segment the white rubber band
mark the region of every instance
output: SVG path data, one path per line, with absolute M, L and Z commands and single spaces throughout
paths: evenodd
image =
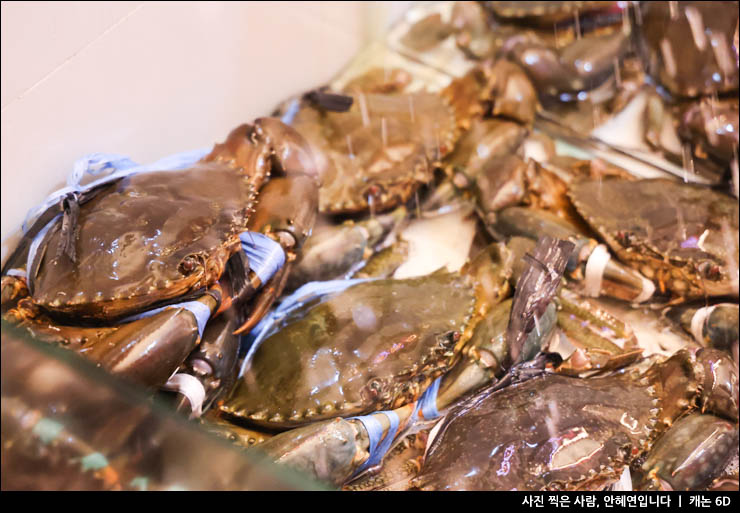
M 191 417 L 200 417 L 202 413 L 202 407 L 206 393 L 202 383 L 196 378 L 188 374 L 178 373 L 171 377 L 162 388 L 165 390 L 178 392 L 187 398 L 191 406 L 192 413 Z
M 707 319 L 718 305 L 714 305 L 707 307 L 703 307 L 697 310 L 693 316 L 690 324 L 691 332 L 697 342 L 704 344 L 703 335 L 703 327 Z
M 588 259 L 585 270 L 584 288 L 583 292 L 586 296 L 593 297 L 599 297 L 601 293 L 602 281 L 605 268 L 611 257 L 607 248 L 604 244 L 599 244 L 594 249 Z
M 643 284 L 641 293 L 637 297 L 632 300 L 633 303 L 641 303 L 650 299 L 655 291 L 655 284 L 650 280 L 640 275 Z

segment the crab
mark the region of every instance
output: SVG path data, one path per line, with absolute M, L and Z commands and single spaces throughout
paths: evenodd
M 301 285 L 313 281 L 323 281 L 340 278 L 350 273 L 373 253 L 374 248 L 382 242 L 384 238 L 405 220 L 408 214 L 407 209 L 402 206 L 388 213 L 357 220 L 347 220 L 340 224 L 328 224 L 317 227 L 302 248 L 301 254 L 289 276 L 286 292 L 293 291 Z
M 429 446 L 420 475 L 410 482 L 414 486 L 423 489 L 449 490 L 458 489 L 577 490 L 602 489 L 618 480 L 624 468 L 650 452 L 659 436 L 680 417 L 697 408 L 697 403 L 729 418 L 736 428 L 737 397 L 727 400 L 727 391 L 737 386 L 737 372 L 729 360 L 710 353 L 693 353 L 683 349 L 664 362 L 654 364 L 646 372 L 626 371 L 605 377 L 584 379 L 548 374 L 499 390 L 489 387 L 453 410 L 442 422 L 436 437 Z M 721 366 L 730 374 L 720 385 L 715 369 Z M 716 400 L 717 396 L 724 398 L 720 405 Z
M 569 162 L 562 174 L 570 181 L 563 180 L 559 174 L 531 159 L 526 162 L 519 156 L 521 148 L 513 152 L 508 148 L 520 145 L 523 137 L 503 137 L 508 132 L 499 128 L 486 137 L 496 143 L 483 159 L 481 148 L 467 160 L 467 166 L 454 166 L 450 183 L 443 183 L 424 204 L 425 210 L 447 205 L 462 193 L 462 197 L 474 202 L 476 211 L 494 240 L 504 240 L 513 236 L 524 236 L 535 240 L 544 235 L 574 241 L 579 249 L 572 255 L 566 274 L 570 280 L 584 281 L 587 260 L 598 245 L 591 230 L 574 208 L 567 196 L 569 183 L 583 176 L 616 176 L 627 181 L 634 178 L 624 172 L 587 161 Z M 621 299 L 643 301 L 651 297 L 654 286 L 647 279 L 611 259 L 605 266 L 604 281 L 600 280 L 596 291 L 589 292 L 590 296 L 599 291 Z M 522 204 L 531 206 L 525 209 Z
M 174 172 L 154 172 L 130 176 L 110 185 L 108 189 L 80 207 L 75 259 L 60 257 L 55 249 L 62 243 L 62 222 L 53 225 L 41 243 L 27 269 L 29 290 L 35 304 L 54 315 L 83 320 L 111 320 L 120 319 L 157 304 L 213 285 L 223 273 L 230 257 L 240 250 L 239 233 L 245 231 L 257 204 L 257 192 L 272 171 L 282 171 L 289 175 L 316 177 L 310 153 L 301 137 L 288 127 L 273 119 L 258 119 L 253 126 L 243 125 L 232 131 L 227 140 L 192 168 Z M 301 190 L 311 183 L 301 179 Z M 299 200 L 310 201 L 310 192 Z
M 69 230 L 66 212 L 61 222 L 51 222 L 45 235 L 37 236 L 38 249 L 29 256 L 27 286 L 29 297 L 20 300 L 11 279 L 3 279 L 4 300 L 16 307 L 5 312 L 5 317 L 25 325 L 31 334 L 67 344 L 71 342 L 83 355 L 148 385 L 162 384 L 199 342 L 199 324 L 193 314 L 182 308 L 168 308 L 150 317 L 131 321 L 128 317 L 152 308 L 187 300 L 199 302 L 213 317 L 237 302 L 243 308 L 249 300 L 245 322 L 238 331 L 251 327 L 266 311 L 282 289 L 292 261 L 312 227 L 316 215 L 317 189 L 314 162 L 304 140 L 291 128 L 274 119 L 262 118 L 233 130 L 226 141 L 190 169 L 132 175 L 105 186 L 93 199 L 78 206 L 77 225 Z M 248 230 L 263 233 L 277 242 L 288 260 L 255 299 L 261 280 L 250 268 L 245 254 L 241 252 L 240 233 Z M 275 171 L 286 174 L 260 186 Z M 259 208 L 255 210 L 261 186 Z
M 382 212 L 406 202 L 422 184 L 430 182 L 433 177 L 434 164 L 451 150 L 457 137 L 455 114 L 440 95 L 426 92 L 400 93 L 395 85 L 390 89 L 394 94 L 382 94 L 368 91 L 388 91 L 387 82 L 378 77 L 366 79 L 361 77 L 351 83 L 346 93 L 352 94 L 352 107 L 347 112 L 334 112 L 326 109 L 309 95 L 299 102 L 297 111 L 291 120 L 286 112 L 284 119 L 308 141 L 315 155 L 322 184 L 319 193 L 319 209 L 321 213 L 337 213 Z M 396 74 L 392 73 L 387 77 L 394 82 Z M 291 103 L 290 110 L 297 104 Z
M 595 232 L 601 236 L 621 261 L 637 269 L 646 277 L 655 281 L 661 292 L 669 291 L 675 301 L 708 296 L 738 295 L 738 202 L 727 195 L 701 186 L 660 179 L 628 181 L 616 179 L 578 181 L 570 185 L 568 195 L 577 211 Z
M 500 22 L 514 23 L 525 26 L 541 28 L 551 30 L 554 26 L 559 29 L 568 28 L 579 31 L 588 29 L 592 26 L 597 26 L 614 23 L 615 13 L 621 17 L 622 6 L 613 1 L 566 1 L 560 2 L 538 1 L 511 2 L 505 1 L 491 1 L 483 3 L 494 19 Z
M 677 421 L 675 425 L 658 440 L 643 464 L 639 466 L 633 482 L 638 490 L 658 490 L 662 491 L 685 490 L 696 490 L 708 487 L 713 480 L 721 474 L 733 450 L 738 444 L 738 430 L 737 425 L 711 414 L 696 414 L 683 417 Z
M 494 30 L 510 32 L 499 46 L 497 54 L 515 62 L 524 69 L 535 85 L 542 101 L 568 101 L 582 100 L 584 95 L 613 78 L 615 73 L 615 63 L 626 57 L 628 37 L 620 29 L 624 8 L 615 2 L 487 2 L 486 6 L 495 21 Z
M 262 342 L 231 395 L 220 407 L 222 412 L 232 417 L 242 418 L 258 425 L 288 428 L 333 417 L 354 415 L 399 407 L 416 399 L 432 381 L 442 374 L 456 361 L 476 322 L 483 300 L 475 295 L 470 278 L 456 273 L 439 272 L 433 275 L 405 280 L 377 280 L 358 284 L 335 296 L 298 314 L 291 314 L 292 319 L 284 327 Z
M 506 298 L 511 260 L 504 247 L 494 244 L 480 253 L 469 265 L 465 276 L 439 273 L 417 280 L 397 280 L 390 294 L 380 292 L 389 286 L 381 281 L 369 282 L 362 285 L 378 284 L 373 293 L 360 290 L 361 284 L 349 289 L 356 295 L 390 297 L 398 307 L 392 315 L 370 316 L 363 302 L 349 302 L 347 293 L 334 296 L 332 309 L 350 307 L 355 326 L 373 318 L 384 329 L 375 339 L 392 338 L 373 352 L 379 356 L 363 364 L 357 357 L 367 353 L 357 343 L 366 337 L 353 337 L 354 329 L 335 315 L 312 316 L 306 328 L 306 318 L 290 323 L 260 346 L 234 394 L 220 410 L 229 418 L 241 412 L 243 419 L 263 425 L 307 424 L 275 436 L 259 447 L 276 461 L 310 473 L 314 478 L 340 486 L 378 454 L 374 454 L 365 422 L 355 417 L 328 419 L 333 416 L 372 412 L 382 406 L 394 408 L 390 414 L 401 422 L 401 432 L 433 413 L 416 405 L 417 393 L 408 386 L 426 388 L 426 375 L 444 373 L 452 364 L 430 362 L 429 354 L 419 359 L 417 346 L 432 338 L 423 332 L 408 335 L 408 329 L 419 323 L 426 330 L 448 330 L 450 314 L 465 315 L 468 302 L 476 296 L 493 303 Z M 546 239 L 536 249 L 533 259 L 551 267 L 548 272 L 533 264 L 523 276 L 515 300 L 500 302 L 478 323 L 466 321 L 462 337 L 452 337 L 458 346 L 439 356 L 450 361 L 462 360 L 439 380 L 434 406 L 440 410 L 447 408 L 461 396 L 494 379 L 502 377 L 505 369 L 529 360 L 539 349 L 554 325 L 555 311 L 549 305 L 549 298 L 558 284 L 572 243 Z M 274 365 L 260 361 L 260 349 L 274 340 L 268 356 L 277 356 L 280 347 L 315 346 L 334 332 L 354 345 L 341 349 L 336 342 L 313 350 L 313 356 L 288 359 L 294 364 L 285 372 L 265 372 Z M 418 308 L 403 308 L 412 298 L 403 291 L 412 285 L 429 303 L 413 318 L 407 312 L 418 312 Z M 357 361 L 349 367 L 335 365 L 327 381 L 316 370 L 340 358 Z M 329 409 L 319 407 L 330 393 L 344 395 L 344 408 L 329 402 Z M 386 430 L 390 429 L 386 411 L 367 414 Z M 313 337 L 298 336 L 291 328 L 300 325 L 301 330 L 312 329 Z M 406 322 L 389 325 L 383 321 L 399 315 Z M 474 276 L 479 284 L 471 291 L 465 280 Z M 289 420 L 279 410 L 283 410 L 300 413 Z M 353 395 L 366 404 L 347 404 Z M 432 313 L 445 304 L 446 316 Z M 268 420 L 270 406 L 279 412 Z M 529 333 L 523 339 L 517 334 L 521 328 Z M 248 408 L 264 408 L 250 416 Z M 459 296 L 464 290 L 469 295 L 464 302 Z M 297 408 L 310 407 L 303 416 Z M 479 317 L 484 307 L 475 305 Z M 317 332 L 318 322 L 327 328 Z M 437 335 L 435 346 L 445 337 Z M 418 369 L 418 380 L 413 376 L 414 368 Z M 459 290 L 440 290 L 452 286 Z M 390 432 L 388 442 L 396 435 Z M 320 309 L 326 302 L 311 310 Z

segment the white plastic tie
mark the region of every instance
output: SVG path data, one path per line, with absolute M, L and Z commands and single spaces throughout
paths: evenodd
M 593 297 L 600 297 L 602 285 L 604 271 L 607 264 L 611 257 L 608 250 L 604 244 L 599 244 L 594 249 L 588 259 L 585 270 L 584 288 L 583 292 L 586 296 Z
M 26 269 L 28 273 L 32 269 L 32 265 L 34 261 L 36 253 L 41 243 L 45 237 L 47 233 L 61 217 L 63 215 L 61 213 L 56 216 L 43 227 L 35 237 L 30 246 L 27 257 Z
M 619 492 L 633 491 L 631 473 L 629 469 L 629 466 L 625 466 L 620 478 L 613 486 L 611 491 L 621 491 Z
M 704 344 L 703 333 L 703 328 L 706 321 L 711 314 L 718 305 L 715 305 L 707 307 L 703 307 L 697 310 L 693 316 L 690 325 L 691 333 L 699 344 Z
M 192 413 L 191 417 L 200 417 L 202 413 L 202 406 L 206 396 L 206 392 L 201 382 L 193 376 L 183 373 L 176 373 L 161 387 L 165 390 L 172 391 L 179 393 L 187 398 L 190 404 Z
M 637 297 L 632 300 L 633 303 L 641 303 L 650 299 L 655 291 L 655 284 L 650 280 L 640 275 L 642 282 L 642 291 Z

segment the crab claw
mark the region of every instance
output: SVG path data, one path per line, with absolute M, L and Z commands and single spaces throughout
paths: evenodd
M 316 166 L 314 157 L 306 140 L 293 128 L 274 118 L 258 118 L 254 124 L 254 133 L 261 140 L 266 142 L 272 150 L 273 162 L 281 172 L 286 175 L 303 174 L 318 179 L 318 170 Z
M 592 239 L 580 235 L 576 227 L 567 221 L 547 211 L 532 208 L 516 207 L 509 207 L 497 213 L 492 227 L 494 231 L 508 237 L 521 236 L 533 239 L 543 235 L 574 241 L 576 247 L 569 259 L 565 274 L 568 279 L 583 283 L 584 294 L 593 297 L 604 295 L 632 302 L 643 302 L 652 297 L 655 287 L 652 282 L 638 273 L 613 259 L 605 246 Z
M 313 177 L 303 174 L 290 174 L 292 175 L 272 179 L 262 190 L 261 198 L 258 210 L 250 220 L 249 227 L 250 231 L 263 233 L 280 244 L 286 255 L 286 263 L 273 276 L 260 292 L 252 304 L 248 318 L 233 334 L 239 334 L 249 331 L 266 313 L 274 301 L 282 292 L 285 287 L 290 270 L 304 241 L 311 233 L 318 211 L 318 186 Z
M 190 354 L 180 368 L 179 372 L 170 379 L 164 388 L 178 392 L 180 396 L 177 409 L 189 410 L 196 418 L 203 411 L 207 410 L 223 391 L 228 390 L 236 378 L 239 347 L 239 337 L 232 333 L 236 322 L 233 316 L 222 315 L 209 322 L 204 331 L 201 343 Z
M 695 490 L 705 488 L 720 474 L 732 457 L 738 442 L 738 431 L 733 424 L 712 415 L 693 414 L 682 418 L 659 438 L 646 460 L 639 469 L 636 481 L 640 490 Z
M 158 386 L 164 384 L 167 380 L 197 345 L 200 339 L 199 322 L 195 314 L 186 308 L 173 306 L 151 316 L 130 322 L 121 326 L 114 332 L 101 340 L 90 348 L 83 348 L 78 351 L 89 359 L 113 373 L 146 386 Z M 196 301 L 212 312 L 216 310 L 218 302 L 213 295 L 205 294 Z

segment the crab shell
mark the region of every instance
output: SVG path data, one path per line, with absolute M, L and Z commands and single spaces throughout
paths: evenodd
M 290 124 L 310 143 L 316 157 L 322 184 L 319 193 L 319 210 L 323 213 L 353 213 L 371 210 L 375 212 L 385 211 L 407 201 L 420 186 L 432 180 L 435 163 L 452 150 L 457 134 L 454 111 L 441 96 L 423 92 L 408 94 L 367 94 L 354 90 L 354 100 L 351 110 L 342 113 L 326 112 L 305 103 Z
M 307 311 L 262 342 L 229 399 L 221 407 L 222 412 L 249 420 L 259 425 L 286 428 L 339 416 L 365 414 L 378 410 L 398 408 L 418 398 L 430 383 L 454 364 L 464 343 L 469 339 L 481 306 L 477 303 L 472 281 L 467 276 L 439 272 L 429 276 L 405 280 L 379 280 L 358 284 Z
M 104 320 L 124 317 L 160 301 L 171 299 L 213 284 L 221 275 L 230 256 L 240 250 L 239 233 L 245 231 L 256 200 L 257 190 L 273 168 L 280 166 L 287 172 L 310 164 L 310 153 L 301 137 L 290 128 L 275 120 L 259 119 L 253 126 L 243 125 L 232 131 L 225 143 L 216 146 L 211 154 L 190 169 L 136 174 L 117 181 L 90 201 L 80 206 L 75 261 L 57 251 L 62 235 L 61 223 L 57 222 L 47 233 L 29 269 L 29 286 L 34 302 L 48 311 L 85 320 Z
M 485 3 L 489 11 L 498 20 L 504 22 L 511 22 L 548 29 L 552 29 L 556 25 L 575 23 L 575 17 L 591 14 L 605 13 L 622 10 L 615 1 L 563 1 L 559 2 L 543 1 L 490 1 Z
M 690 405 L 688 398 L 698 389 L 698 377 L 701 372 L 684 351 L 639 377 L 628 374 L 600 378 L 580 379 L 550 374 L 493 392 L 487 389 L 451 412 L 444 421 L 437 436 L 429 448 L 421 475 L 412 482 L 423 489 L 490 490 L 521 490 L 598 488 L 617 478 L 623 467 L 648 450 L 658 434 Z
M 627 181 L 616 179 L 582 181 L 571 185 L 568 195 L 577 211 L 585 220 L 607 243 L 621 261 L 638 269 L 644 276 L 657 282 L 661 291 L 669 290 L 675 297 L 681 299 L 732 294 L 738 295 L 737 269 L 738 257 L 738 205 L 735 199 L 704 187 L 662 179 Z

